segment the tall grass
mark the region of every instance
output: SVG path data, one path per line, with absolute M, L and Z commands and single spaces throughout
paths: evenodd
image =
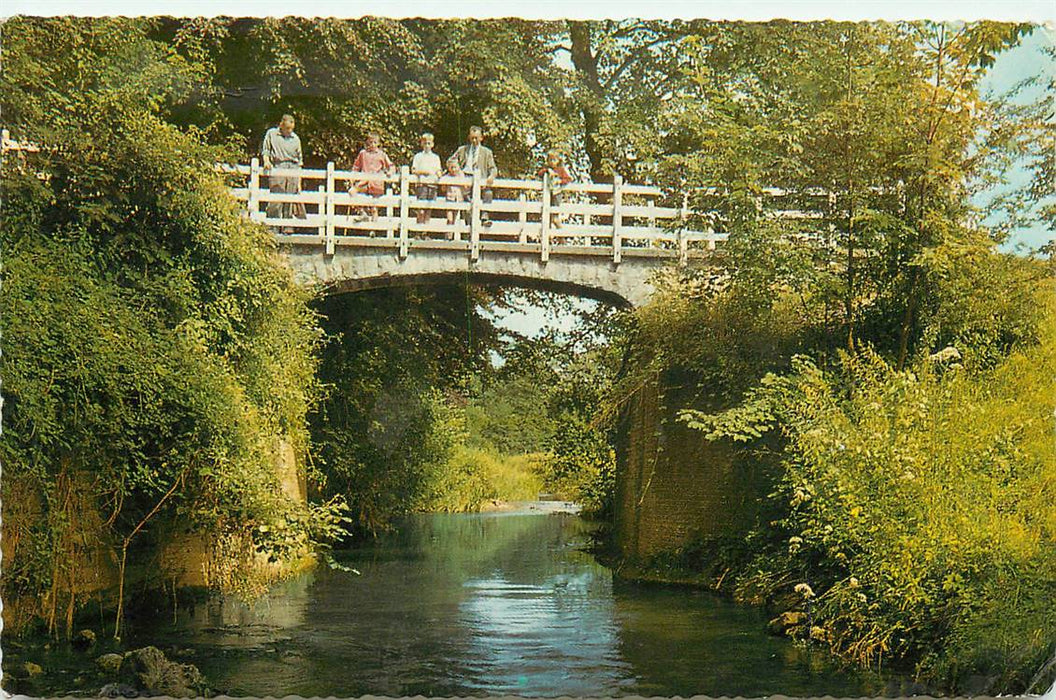
M 458 445 L 452 450 L 450 458 L 437 471 L 428 497 L 422 506 L 423 510 L 450 512 L 467 512 L 478 511 L 490 501 L 523 501 L 536 499 L 542 489 L 541 456 L 536 454 L 510 456 L 502 455 L 495 451 Z

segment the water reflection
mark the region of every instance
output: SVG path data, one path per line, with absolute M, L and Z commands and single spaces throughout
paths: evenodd
M 430 515 L 408 519 L 398 532 L 338 556 L 363 575 L 321 569 L 277 588 L 269 598 L 249 607 L 227 598 L 181 611 L 175 625 L 171 618 L 138 625 L 136 643 L 173 644 L 196 649 L 195 660 L 215 688 L 233 695 L 497 695 L 754 695 L 773 694 L 854 696 L 879 692 L 879 688 L 857 673 L 835 671 L 823 653 L 810 654 L 765 634 L 761 613 L 688 589 L 613 584 L 611 572 L 583 551 L 589 537 L 589 525 L 576 516 L 524 512 L 474 515 Z

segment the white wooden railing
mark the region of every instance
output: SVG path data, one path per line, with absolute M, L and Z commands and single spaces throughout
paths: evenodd
M 617 264 L 626 256 L 686 258 L 709 253 L 726 236 L 720 233 L 684 230 L 687 209 L 655 205 L 664 194 L 656 187 L 624 183 L 618 175 L 612 184 L 571 183 L 561 188 L 564 202 L 555 206 L 547 180 L 494 179 L 492 203 L 481 200 L 482 183 L 476 177 L 433 177 L 412 175 L 406 165 L 393 175 L 336 170 L 331 161 L 325 169 L 279 170 L 276 174 L 301 177 L 300 194 L 271 193 L 257 158 L 249 165 L 224 165 L 217 168 L 235 178 L 232 194 L 245 203 L 249 218 L 277 229 L 280 242 L 321 245 L 329 256 L 341 245 L 397 248 L 402 259 L 414 248 L 465 250 L 474 261 L 482 250 L 535 253 L 545 262 L 553 254 L 583 254 L 609 258 Z M 296 203 L 305 205 L 306 218 L 270 218 L 264 209 L 268 203 Z M 385 195 L 373 196 L 349 190 L 352 183 L 377 182 L 384 184 Z M 469 190 L 465 202 L 445 201 L 444 186 L 461 186 Z M 432 184 L 438 187 L 436 200 L 418 200 L 414 193 L 417 184 Z M 423 209 L 431 213 L 426 223 L 419 223 L 416 214 Z M 360 212 L 374 208 L 378 218 L 366 218 Z M 451 211 L 456 212 L 453 224 L 446 221 Z

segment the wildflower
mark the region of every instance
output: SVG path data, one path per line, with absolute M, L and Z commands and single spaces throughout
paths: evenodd
M 857 596 L 859 600 L 859 601 L 863 603 L 867 601 L 867 596 L 863 593 L 858 593 Z
M 794 587 L 794 591 L 804 597 L 804 599 L 809 599 L 814 597 L 814 593 L 811 587 L 806 583 L 799 583 Z
M 947 346 L 946 348 L 929 356 L 929 360 L 936 363 L 943 363 L 962 359 L 962 355 L 955 347 Z
M 851 577 L 849 580 L 849 585 L 851 589 L 858 588 L 860 585 L 859 580 L 855 577 Z

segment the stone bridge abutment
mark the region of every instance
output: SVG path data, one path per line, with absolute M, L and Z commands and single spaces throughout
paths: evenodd
M 614 522 L 615 537 L 622 557 L 633 573 L 641 564 L 647 568 L 654 556 L 679 552 L 689 545 L 712 539 L 743 535 L 756 525 L 769 484 L 765 465 L 748 459 L 727 441 L 708 441 L 701 432 L 690 428 L 676 418 L 679 410 L 696 405 L 697 379 L 664 371 L 647 381 L 624 404 L 617 433 L 617 465 Z

